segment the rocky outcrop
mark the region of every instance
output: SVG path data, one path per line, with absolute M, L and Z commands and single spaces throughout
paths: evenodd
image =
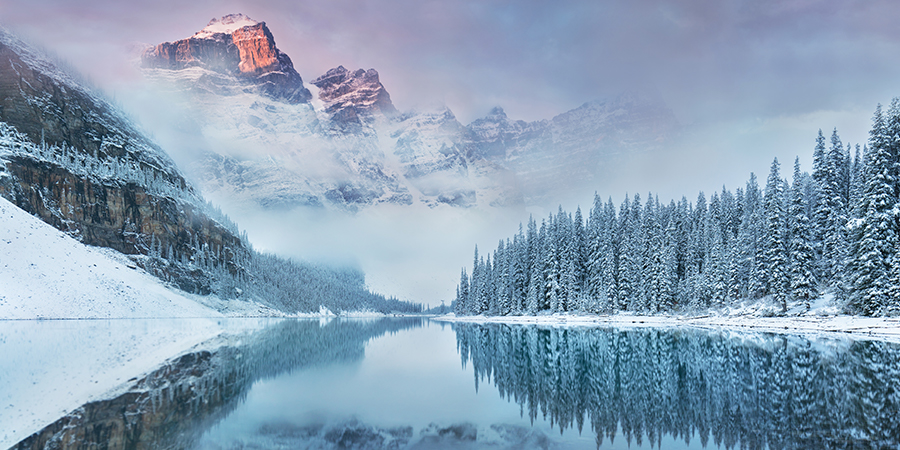
M 319 99 L 325 104 L 325 112 L 329 114 L 333 123 L 343 130 L 357 130 L 364 123 L 371 123 L 374 117 L 378 115 L 389 118 L 396 116 L 397 111 L 392 102 L 389 94 L 380 81 L 378 72 L 374 69 L 365 70 L 361 69 L 351 72 L 342 66 L 328 70 L 324 75 L 310 82 L 319 89 Z
M 180 70 L 197 67 L 233 76 L 244 86 L 251 87 L 268 96 L 291 103 L 305 103 L 311 99 L 311 94 L 303 85 L 301 77 L 296 71 L 289 56 L 276 47 L 274 37 L 264 22 L 256 22 L 239 13 L 212 20 L 204 29 L 187 39 L 163 43 L 144 51 L 141 57 L 142 67 L 171 70 Z
M 249 252 L 233 228 L 207 214 L 203 200 L 185 180 L 168 156 L 141 134 L 109 104 L 90 92 L 11 36 L 0 31 L 0 194 L 22 209 L 89 245 L 107 247 L 129 255 L 148 255 L 161 248 L 171 259 L 189 260 L 201 247 L 216 257 L 215 265 L 234 267 L 235 261 Z M 190 291 L 204 293 L 191 274 L 183 274 L 174 282 Z
M 166 196 L 152 195 L 145 187 L 132 183 L 104 183 L 77 175 L 55 164 L 18 157 L 7 159 L 6 169 L 12 177 L 0 183 L 0 193 L 19 207 L 49 224 L 78 238 L 85 244 L 110 248 L 129 255 L 149 255 L 161 248 L 175 260 L 190 259 L 203 246 L 212 254 L 221 255 L 221 259 L 234 273 L 233 261 L 237 255 L 246 253 L 243 243 L 232 231 L 206 215 L 203 210 L 195 205 Z M 180 272 L 165 276 L 185 291 L 202 294 L 210 294 L 209 282 L 204 274 Z M 144 267 L 152 272 L 159 272 L 158 268 Z

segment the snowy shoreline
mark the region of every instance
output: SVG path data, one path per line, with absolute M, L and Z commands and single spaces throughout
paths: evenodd
M 451 314 L 431 318 L 437 321 L 485 324 L 490 323 L 519 324 L 553 326 L 584 326 L 618 328 L 675 328 L 686 327 L 728 331 L 810 335 L 886 341 L 900 343 L 900 317 L 867 317 L 843 315 L 807 315 L 772 317 L 763 317 L 747 315 L 714 315 L 692 316 L 670 315 L 650 315 L 646 316 L 627 314 L 605 315 L 583 315 L 561 314 L 534 316 L 456 316 Z

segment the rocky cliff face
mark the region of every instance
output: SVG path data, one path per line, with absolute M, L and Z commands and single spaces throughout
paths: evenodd
M 303 85 L 301 77 L 294 68 L 291 59 L 276 47 L 274 37 L 264 22 L 256 22 L 239 13 L 212 20 L 205 28 L 189 38 L 173 42 L 166 42 L 146 50 L 141 56 L 142 67 L 171 70 L 180 70 L 197 67 L 236 77 L 242 85 L 255 88 L 265 95 L 291 103 L 304 103 L 310 101 L 311 95 Z
M 93 94 L 12 36 L 0 30 L 0 144 L 0 194 L 21 208 L 59 229 L 79 238 L 86 244 L 111 248 L 130 255 L 145 255 L 160 247 L 180 258 L 189 258 L 202 246 L 215 251 L 221 264 L 233 264 L 235 257 L 246 253 L 245 247 L 233 229 L 208 215 L 203 201 L 186 181 L 165 153 L 144 137 L 110 105 Z M 204 291 L 187 275 L 174 281 L 191 291 Z

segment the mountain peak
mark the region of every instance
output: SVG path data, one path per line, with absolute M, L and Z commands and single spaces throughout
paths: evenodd
M 326 110 L 341 121 L 359 121 L 359 115 L 370 116 L 374 113 L 379 113 L 386 116 L 392 116 L 398 113 L 391 101 L 390 95 L 380 82 L 378 72 L 374 69 L 350 71 L 341 65 L 330 70 L 310 83 L 319 88 L 319 98 L 326 104 Z
M 193 35 L 192 38 L 201 39 L 209 39 L 213 38 L 215 34 L 231 34 L 235 31 L 244 27 L 258 25 L 259 23 L 240 13 L 226 15 L 219 19 L 213 18 L 206 27 Z
M 271 97 L 293 103 L 304 103 L 309 101 L 311 94 L 303 85 L 301 78 L 294 68 L 289 57 L 276 47 L 274 37 L 264 22 L 257 22 L 242 14 L 231 14 L 218 19 L 211 20 L 207 26 L 189 38 L 160 44 L 145 51 L 141 56 L 142 68 L 180 70 L 192 67 L 199 67 L 216 72 L 236 76 L 243 85 L 254 85 L 263 93 Z
M 487 116 L 488 118 L 497 119 L 506 119 L 507 117 L 503 108 L 499 106 L 496 106 L 490 110 Z

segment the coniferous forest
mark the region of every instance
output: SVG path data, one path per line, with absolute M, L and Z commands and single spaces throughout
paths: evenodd
M 511 239 L 501 240 L 495 251 L 485 257 L 476 250 L 471 274 L 463 268 L 454 307 L 456 315 L 528 315 L 563 312 L 610 313 L 626 311 L 642 314 L 694 311 L 731 306 L 745 300 L 770 299 L 782 313 L 791 308 L 809 309 L 811 302 L 823 295 L 832 295 L 836 304 L 849 314 L 872 315 L 895 315 L 900 313 L 900 258 L 897 254 L 900 229 L 900 99 L 895 98 L 886 112 L 878 104 L 866 146 L 843 144 L 835 128 L 828 141 L 820 129 L 814 148 L 812 174 L 802 171 L 796 158 L 790 175 L 775 158 L 763 187 L 753 173 L 743 188 L 699 195 L 693 203 L 686 198 L 663 205 L 656 196 L 627 196 L 619 206 L 597 195 L 586 218 L 579 207 L 574 214 L 561 210 L 538 223 L 532 217 Z

